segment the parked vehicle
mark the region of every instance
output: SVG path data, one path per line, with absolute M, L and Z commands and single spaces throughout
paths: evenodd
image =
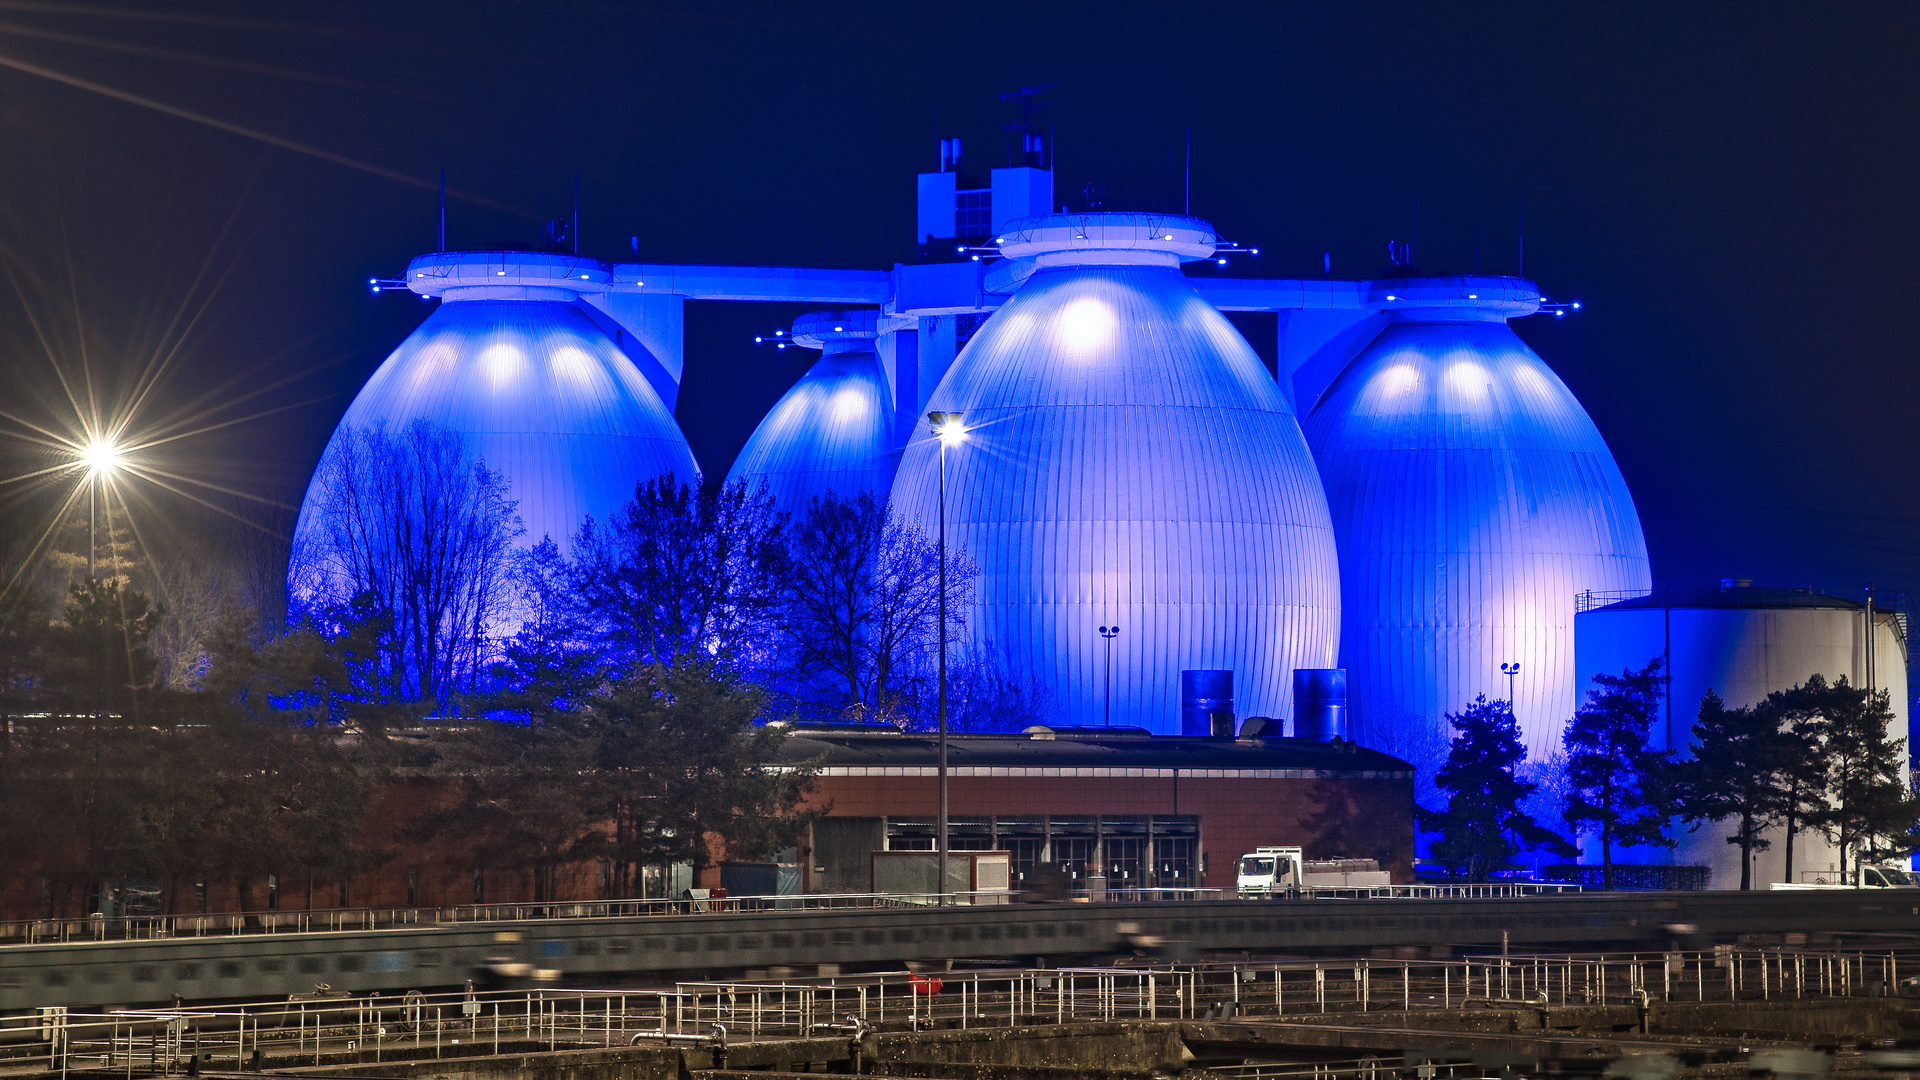
M 1920 875 L 1896 865 L 1882 864 L 1857 866 L 1845 873 L 1834 871 L 1803 871 L 1801 882 L 1777 882 L 1769 884 L 1770 890 L 1799 891 L 1880 888 L 1920 889 Z
M 1305 860 L 1301 847 L 1261 847 L 1240 857 L 1237 894 L 1243 899 L 1283 895 L 1299 889 L 1385 886 L 1391 884 L 1391 876 L 1372 859 Z

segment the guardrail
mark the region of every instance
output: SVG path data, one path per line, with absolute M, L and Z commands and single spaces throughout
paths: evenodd
M 1012 903 L 1018 895 L 1004 889 L 945 894 L 796 894 L 696 899 L 637 899 L 473 905 L 432 908 L 373 908 L 131 916 L 30 920 L 0 923 L 0 945 L 330 932 L 497 922 L 527 922 L 566 919 L 638 918 L 755 911 L 806 911 L 924 907 L 945 903 L 966 906 Z M 1312 886 L 1271 893 L 1266 899 L 1441 899 L 1506 898 L 1580 892 L 1579 884 L 1491 883 L 1487 884 L 1422 884 L 1371 886 Z M 1191 887 L 1081 889 L 1076 898 L 1112 902 L 1155 902 L 1229 900 L 1240 898 L 1236 889 Z
M 1501 883 L 1421 884 L 1366 886 L 1305 886 L 1274 891 L 1261 896 L 1242 897 L 1248 899 L 1309 899 L 1318 898 L 1341 899 L 1489 899 L 1529 897 L 1583 892 L 1584 886 L 1572 883 L 1511 882 Z
M 473 905 L 438 908 L 373 908 L 147 916 L 94 916 L 77 919 L 47 919 L 0 923 L 0 943 L 25 944 L 344 931 L 493 922 L 517 922 L 565 919 L 659 917 L 714 913 L 785 910 L 800 911 L 921 907 L 945 903 L 963 906 L 1010 903 L 1014 895 L 1004 889 L 936 894 L 796 894 L 672 900 L 613 900 L 518 904 Z
M 685 982 L 653 991 L 570 989 L 355 996 L 314 993 L 274 1002 L 92 1013 L 53 1008 L 0 1016 L 0 1071 L 176 1073 L 201 1065 L 258 1072 L 270 1061 L 279 1068 L 630 1045 L 644 1043 L 724 1045 L 726 1041 L 886 1030 L 1127 1020 L 1198 1020 L 1390 1010 L 1650 1004 L 1662 1000 L 1754 1000 L 1861 995 L 1897 986 L 1902 973 L 1920 969 L 1920 958 L 1910 955 L 1721 948 L 1709 952 L 1472 956 L 1455 959 L 1163 963 L 1111 968 L 988 969 L 927 975 L 905 972 L 754 981 Z M 1240 1080 L 1292 1075 L 1284 1071 L 1230 1074 Z

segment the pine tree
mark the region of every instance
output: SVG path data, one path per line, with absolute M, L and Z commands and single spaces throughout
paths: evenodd
M 1671 809 L 1666 787 L 1667 752 L 1648 748 L 1649 733 L 1659 708 L 1663 661 L 1656 657 L 1644 669 L 1625 671 L 1620 675 L 1595 674 L 1596 685 L 1570 722 L 1562 738 L 1568 755 L 1568 779 L 1572 790 L 1565 816 L 1569 826 L 1589 825 L 1598 827 L 1602 852 L 1604 888 L 1613 888 L 1612 853 L 1615 844 L 1673 847 L 1674 842 L 1663 834 Z
M 1448 797 L 1444 810 L 1416 809 L 1423 826 L 1441 834 L 1432 851 L 1452 867 L 1462 869 L 1470 881 L 1485 881 L 1493 870 L 1510 865 L 1520 850 L 1544 846 L 1565 847 L 1565 842 L 1521 810 L 1519 805 L 1538 785 L 1515 778 L 1515 768 L 1526 756 L 1509 701 L 1488 701 L 1482 694 L 1462 712 L 1445 716 L 1455 733 L 1446 763 L 1435 775 L 1435 786 Z
M 1905 754 L 1906 740 L 1888 735 L 1888 726 L 1894 718 L 1887 692 L 1851 686 L 1844 676 L 1830 685 L 1817 674 L 1799 689 L 1809 711 L 1817 717 L 1813 727 L 1824 768 L 1828 807 L 1812 821 L 1839 847 L 1841 875 L 1847 874 L 1849 861 L 1879 860 L 1914 850 L 1908 832 L 1917 810 L 1899 781 L 1900 764 Z
M 1804 759 L 1810 750 L 1805 740 L 1790 724 L 1777 694 L 1750 707 L 1731 708 L 1711 689 L 1703 696 L 1692 731 L 1695 742 L 1691 759 L 1675 765 L 1675 796 L 1679 816 L 1697 829 L 1708 822 L 1730 821 L 1734 830 L 1725 840 L 1741 850 L 1741 890 L 1752 889 L 1752 853 L 1771 847 L 1763 831 L 1785 822 L 1792 805 L 1792 768 L 1796 760 Z

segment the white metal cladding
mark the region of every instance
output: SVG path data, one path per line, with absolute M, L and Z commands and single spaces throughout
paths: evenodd
M 1574 597 L 1578 591 L 1645 592 L 1651 580 L 1644 539 L 1630 494 L 1603 438 L 1563 382 L 1498 318 L 1488 321 L 1405 321 L 1392 324 L 1344 370 L 1306 422 L 1339 536 L 1343 597 L 1342 665 L 1347 666 L 1357 737 L 1371 745 L 1407 745 L 1412 725 L 1443 732 L 1442 714 L 1461 709 L 1478 694 L 1505 699 L 1509 688 L 1500 664 L 1519 662 L 1514 708 L 1531 757 L 1554 750 L 1575 706 Z
M 1589 690 L 1591 674 L 1643 667 L 1649 659 L 1670 652 L 1672 668 L 1668 699 L 1652 734 L 1653 746 L 1685 750 L 1703 695 L 1711 688 L 1731 707 L 1750 706 L 1772 692 L 1790 689 L 1819 673 L 1831 682 L 1843 677 L 1856 686 L 1867 685 L 1864 603 L 1839 599 L 1824 607 L 1806 593 L 1795 606 L 1703 607 L 1686 600 L 1660 607 L 1654 595 L 1631 606 L 1609 606 L 1577 615 L 1579 690 Z M 1692 831 L 1678 827 L 1669 834 L 1680 843 L 1676 849 L 1616 849 L 1615 861 L 1710 867 L 1710 889 L 1739 888 L 1740 851 L 1724 839 L 1736 829 L 1731 823 L 1713 823 Z M 1882 609 L 1875 613 L 1873 686 L 1887 691 L 1894 714 L 1888 735 L 1904 739 L 1909 737 L 1906 630 L 1895 615 Z M 1840 859 L 1836 847 L 1817 831 L 1806 829 L 1795 835 L 1795 872 L 1828 869 Z M 1755 881 L 1785 881 L 1785 830 L 1776 828 L 1765 833 L 1773 847 L 1757 854 Z
M 1002 659 L 1011 678 L 1051 689 L 1054 713 L 1075 724 L 1102 722 L 1105 645 L 1096 627 L 1119 625 L 1112 652 L 1112 721 L 1169 733 L 1179 730 L 1179 672 L 1191 668 L 1232 669 L 1240 715 L 1288 715 L 1293 668 L 1332 666 L 1339 615 L 1336 555 L 1324 495 L 1296 418 L 1256 355 L 1221 314 L 1201 299 L 1169 259 L 1169 265 L 1042 268 L 972 337 L 930 399 L 930 409 L 964 412 L 968 438 L 948 452 L 950 543 L 980 568 L 968 633 Z M 936 526 L 938 452 L 924 429 L 905 451 L 893 491 L 896 506 L 931 532 Z
M 829 491 L 849 498 L 863 491 L 883 499 L 887 496 L 898 460 L 890 448 L 894 411 L 885 375 L 871 340 L 825 342 L 825 354 L 773 407 L 742 449 L 728 475 L 728 481 L 764 482 L 779 506 L 799 517 L 813 498 Z
M 586 315 L 569 303 L 519 300 L 472 300 L 443 303 L 373 374 L 348 409 L 340 426 L 400 428 L 420 418 L 463 435 L 471 452 L 507 479 L 530 545 L 549 535 L 564 549 L 587 514 L 603 521 L 633 498 L 637 482 L 667 470 L 689 480 L 698 472 L 691 450 L 671 414 L 629 358 Z

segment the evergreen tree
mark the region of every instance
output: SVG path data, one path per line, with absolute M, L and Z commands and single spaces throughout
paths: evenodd
M 1839 848 L 1841 873 L 1846 875 L 1850 861 L 1880 860 L 1913 851 L 1908 831 L 1918 809 L 1900 783 L 1900 764 L 1904 760 L 1906 740 L 1889 736 L 1888 727 L 1894 718 L 1887 692 L 1851 686 L 1845 676 L 1830 684 L 1818 674 L 1797 690 L 1816 719 L 1812 726 L 1825 772 L 1827 807 L 1812 820 Z
M 1565 819 L 1570 826 L 1597 826 L 1602 850 L 1604 888 L 1613 888 L 1612 854 L 1615 844 L 1673 847 L 1674 842 L 1663 833 L 1671 808 L 1666 788 L 1667 753 L 1648 748 L 1649 733 L 1659 707 L 1663 661 L 1656 657 L 1644 669 L 1624 671 L 1621 675 L 1595 674 L 1596 689 L 1590 690 L 1564 733 L 1570 796 Z
M 1515 770 L 1526 754 L 1509 701 L 1488 701 L 1482 694 L 1462 712 L 1445 716 L 1455 733 L 1446 763 L 1435 775 L 1435 786 L 1448 797 L 1445 809 L 1415 808 L 1423 827 L 1440 834 L 1432 849 L 1435 856 L 1474 882 L 1485 881 L 1493 870 L 1510 865 L 1520 850 L 1545 846 L 1566 847 L 1564 841 L 1520 810 L 1520 805 L 1538 786 L 1516 778 Z
M 1788 722 L 1780 697 L 1775 694 L 1751 707 L 1729 708 L 1711 688 L 1703 697 L 1692 730 L 1694 741 L 1691 759 L 1674 765 L 1677 815 L 1696 829 L 1709 822 L 1729 821 L 1734 829 L 1725 839 L 1741 850 L 1741 890 L 1752 889 L 1752 855 L 1771 846 L 1763 831 L 1785 822 L 1791 806 L 1791 770 L 1795 761 L 1807 757 L 1810 747 Z
M 132 719 L 150 690 L 159 666 L 148 642 L 164 615 L 145 595 L 123 588 L 117 580 L 102 579 L 70 585 L 63 626 L 54 627 L 44 680 L 56 706 L 65 712 L 98 716 L 112 715 Z

